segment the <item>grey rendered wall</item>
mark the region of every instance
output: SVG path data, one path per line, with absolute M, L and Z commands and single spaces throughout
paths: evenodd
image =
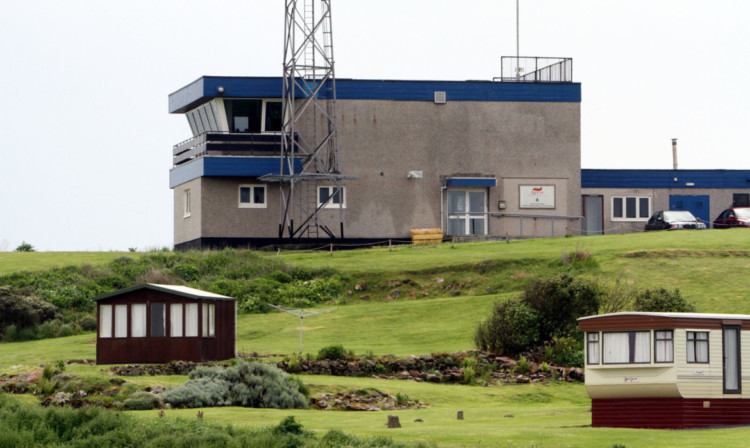
M 203 178 L 199 178 L 178 186 L 173 189 L 174 205 L 174 244 L 178 244 L 198 238 L 201 236 L 202 209 L 201 204 L 202 201 L 201 186 Z M 190 190 L 191 200 L 191 213 L 187 217 L 184 212 L 184 198 L 186 190 Z
M 580 103 L 458 102 L 437 105 L 432 102 L 365 100 L 338 100 L 340 169 L 342 173 L 359 176 L 358 180 L 346 182 L 345 236 L 349 238 L 409 238 L 411 228 L 441 228 L 441 191 L 446 176 L 471 173 L 497 177 L 498 186 L 489 188 L 488 211 L 498 212 L 498 200 L 506 200 L 508 213 L 527 213 L 557 215 L 580 215 Z M 175 244 L 201 237 L 277 237 L 279 221 L 279 197 L 277 184 L 268 184 L 268 206 L 264 209 L 241 209 L 237 206 L 239 184 L 258 182 L 252 179 L 205 177 L 175 188 Z M 552 184 L 556 186 L 556 208 L 549 210 L 522 210 L 518 208 L 518 184 Z M 554 226 L 544 220 L 524 221 L 524 233 L 528 236 L 565 235 L 566 224 L 556 222 Z M 489 218 L 489 234 L 516 236 L 521 231 L 518 218 Z M 200 191 L 200 211 L 193 207 L 193 218 L 182 219 L 182 192 L 187 186 Z M 338 208 L 321 211 L 324 222 L 338 235 Z M 409 170 L 422 170 L 423 179 L 407 179 Z M 192 220 L 197 214 L 203 220 Z
M 359 101 L 339 101 L 339 148 L 342 173 L 360 175 L 359 180 L 347 182 L 346 226 L 350 237 L 408 236 L 411 228 L 440 227 L 442 177 L 460 173 L 474 173 L 498 177 L 498 186 L 489 188 L 489 212 L 497 212 L 497 202 L 501 199 L 507 201 L 507 213 L 533 213 L 563 215 L 580 215 L 580 103 L 452 102 L 439 106 L 431 102 Z M 556 209 L 551 210 L 519 210 L 517 185 L 522 178 L 530 178 L 520 183 L 545 183 L 557 185 Z M 518 224 L 509 218 L 491 218 L 489 226 L 489 234 L 501 235 L 510 230 L 513 235 Z M 424 179 L 406 179 L 409 170 L 423 170 Z M 554 232 L 561 236 L 565 231 L 562 225 Z

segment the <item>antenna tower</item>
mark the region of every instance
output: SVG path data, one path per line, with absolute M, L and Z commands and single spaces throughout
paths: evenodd
M 322 238 L 336 238 L 335 234 L 323 220 L 320 212 L 325 208 L 337 208 L 339 220 L 339 237 L 344 238 L 343 190 L 341 181 L 357 177 L 342 175 L 339 170 L 339 154 L 337 142 L 336 98 L 330 0 L 286 0 L 284 44 L 283 81 L 283 113 L 281 166 L 279 173 L 262 176 L 261 180 L 280 183 L 280 211 L 279 238 Z M 326 197 L 318 192 L 318 185 L 328 186 Z

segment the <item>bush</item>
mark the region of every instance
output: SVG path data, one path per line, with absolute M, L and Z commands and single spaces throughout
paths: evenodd
M 18 340 L 18 331 L 17 326 L 12 324 L 7 326 L 4 331 L 3 337 L 3 341 L 8 342 L 14 342 Z
M 200 278 L 200 271 L 197 267 L 192 264 L 186 263 L 176 265 L 173 269 L 173 272 L 178 276 L 187 282 L 195 281 Z
M 553 344 L 545 347 L 545 359 L 555 365 L 569 367 L 582 367 L 584 359 L 582 343 L 580 339 L 569 337 L 557 337 L 553 339 Z
M 475 333 L 475 345 L 481 350 L 501 354 L 516 354 L 528 348 L 538 341 L 539 335 L 539 313 L 523 300 L 517 298 L 495 304 L 492 315 L 484 322 L 480 323 Z
M 275 367 L 263 364 L 241 361 L 227 368 L 201 366 L 192 371 L 187 382 L 164 392 L 163 397 L 164 401 L 178 407 L 233 406 L 286 409 L 293 408 L 307 408 L 307 400 L 300 390 L 299 383 L 286 373 Z
M 330 345 L 320 349 L 317 355 L 317 360 L 342 360 L 346 359 L 346 351 L 342 345 Z
M 14 250 L 17 252 L 35 252 L 35 250 L 34 246 L 29 243 L 22 241 L 22 243 Z
M 57 308 L 53 305 L 33 295 L 29 295 L 10 287 L 0 287 L 0 331 L 9 325 L 14 325 L 19 330 L 46 322 L 55 318 L 57 314 Z
M 568 275 L 562 275 L 554 278 L 536 281 L 529 284 L 524 293 L 524 300 L 539 313 L 539 337 L 542 342 L 549 341 L 556 336 L 568 336 L 577 330 L 577 319 L 584 316 L 597 314 L 601 300 L 602 291 L 596 283 L 585 279 L 572 277 Z
M 159 408 L 161 407 L 161 402 L 157 396 L 148 392 L 138 392 L 123 402 L 124 409 L 129 410 L 149 410 Z
M 298 435 L 303 433 L 303 427 L 301 423 L 297 422 L 293 416 L 288 416 L 283 419 L 280 422 L 275 428 L 274 426 L 273 432 L 277 434 L 296 434 Z
M 685 300 L 681 295 L 678 288 L 672 291 L 663 288 L 657 289 L 645 289 L 638 293 L 634 303 L 634 307 L 636 311 L 649 312 L 694 312 L 695 308 L 693 304 Z

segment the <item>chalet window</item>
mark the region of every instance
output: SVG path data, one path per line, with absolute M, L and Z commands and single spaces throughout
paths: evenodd
M 597 332 L 595 333 L 587 333 L 587 364 L 599 364 L 599 333 Z
M 674 362 L 673 347 L 673 330 L 658 330 L 654 332 L 655 342 L 655 362 L 660 363 L 670 363 Z
M 709 333 L 702 331 L 687 331 L 687 363 L 709 363 Z
M 128 305 L 115 305 L 114 309 L 115 313 L 115 338 L 125 338 L 128 336 L 127 321 L 127 313 Z
M 651 197 L 613 197 L 611 212 L 613 221 L 647 221 L 651 214 Z
M 604 364 L 624 364 L 649 363 L 651 359 L 650 350 L 651 346 L 650 341 L 650 331 L 632 331 L 628 332 L 607 332 L 603 333 L 603 360 Z
M 203 337 L 215 337 L 215 304 L 203 304 L 202 327 L 202 333 Z
M 239 185 L 239 208 L 266 208 L 266 185 Z
M 151 303 L 151 316 L 150 323 L 151 337 L 164 337 L 166 334 L 166 329 L 165 325 L 166 317 L 166 305 L 162 303 Z
M 336 186 L 320 186 L 318 189 L 318 206 L 324 208 L 340 208 L 338 207 L 346 208 L 346 191 L 345 187 L 341 187 L 340 191 Z
M 100 305 L 99 310 L 99 321 L 100 325 L 99 334 L 100 338 L 112 338 L 112 305 Z
M 170 337 L 183 337 L 183 304 L 170 304 Z
M 198 304 L 196 303 L 185 304 L 185 337 L 198 337 Z
M 146 337 L 146 323 L 147 317 L 146 308 L 146 304 L 131 304 L 131 337 Z

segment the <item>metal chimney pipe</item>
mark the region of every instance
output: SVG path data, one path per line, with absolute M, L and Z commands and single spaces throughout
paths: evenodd
M 677 138 L 672 138 L 672 146 L 673 164 L 673 168 L 674 170 L 678 170 L 677 146 Z

